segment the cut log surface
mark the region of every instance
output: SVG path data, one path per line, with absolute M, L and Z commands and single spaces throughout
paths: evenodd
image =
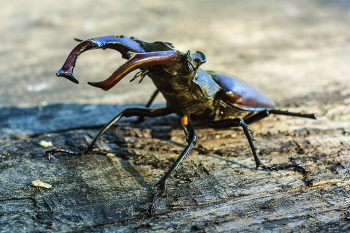
M 250 232 L 254 231 L 273 232 L 350 232 L 350 66 L 348 1 L 277 1 L 252 2 L 232 1 L 204 1 L 177 2 L 140 1 L 141 10 L 133 9 L 131 3 L 117 3 L 107 0 L 96 7 L 92 1 L 83 1 L 93 8 L 83 7 L 89 14 L 83 13 L 77 4 L 69 1 L 59 6 L 36 1 L 41 7 L 30 8 L 33 14 L 19 16 L 19 12 L 27 12 L 33 2 L 23 1 L 16 11 L 7 3 L 0 11 L 1 21 L 0 31 L 14 52 L 10 54 L 0 46 L 0 54 L 8 55 L 8 59 L 0 64 L 0 120 L 0 232 Z M 51 66 L 58 70 L 74 44 L 66 42 L 72 37 L 87 36 L 87 38 L 112 34 L 117 32 L 149 41 L 163 40 L 172 42 L 181 50 L 203 51 L 212 63 L 202 68 L 221 70 L 238 75 L 250 83 L 254 83 L 275 100 L 279 108 L 297 112 L 318 113 L 318 120 L 273 115 L 249 126 L 255 139 L 260 157 L 266 165 L 302 163 L 305 168 L 305 173 L 290 169 L 278 171 L 256 169 L 251 150 L 242 130 L 238 128 L 220 129 L 207 128 L 199 122 L 194 122 L 198 143 L 173 178 L 168 182 L 167 189 L 156 202 L 156 212 L 149 218 L 146 211 L 156 191 L 154 186 L 174 162 L 186 145 L 185 136 L 180 124 L 180 119 L 177 115 L 148 119 L 138 125 L 134 123 L 137 118 L 125 118 L 106 132 L 98 142 L 92 153 L 80 156 L 56 154 L 48 161 L 45 151 L 55 148 L 83 151 L 105 123 L 127 106 L 142 106 L 155 88 L 148 82 L 131 86 L 126 82 L 116 86 L 114 92 L 102 92 L 86 85 L 75 86 L 60 78 L 52 78 Z M 103 56 L 96 58 L 88 53 L 77 62 L 77 78 L 109 77 L 104 68 Z M 11 25 L 23 27 L 21 32 L 14 29 L 13 35 L 5 34 Z M 164 106 L 164 100 L 159 97 L 153 106 Z M 121 65 L 112 63 L 110 53 L 106 58 L 114 69 Z M 40 40 L 44 48 L 31 49 Z M 42 141 L 50 142 L 54 145 L 44 149 Z M 35 42 L 27 41 L 27 47 L 22 44 L 33 35 Z M 33 186 L 31 181 L 42 181 L 41 185 Z M 49 60 L 56 53 L 61 57 Z M 188 23 L 176 23 L 180 18 Z M 205 34 L 200 26 L 208 28 Z M 70 25 L 66 18 L 75 22 Z M 85 68 L 79 71 L 79 64 Z

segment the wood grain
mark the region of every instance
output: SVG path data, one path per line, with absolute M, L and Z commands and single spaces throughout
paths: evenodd
M 349 78 L 350 70 L 348 1 L 272 1 L 189 1 L 139 1 L 137 10 L 131 1 L 121 3 L 107 0 L 97 6 L 93 1 L 48 4 L 38 1 L 21 1 L 17 8 L 6 3 L 0 11 L 0 32 L 7 47 L 0 47 L 1 56 L 7 58 L 0 65 L 0 201 L 0 232 L 165 232 L 346 232 L 350 231 L 350 89 Z M 53 76 L 75 44 L 69 41 L 71 37 L 92 37 L 114 34 L 134 36 L 147 41 L 163 40 L 172 42 L 181 50 L 203 51 L 208 56 L 208 63 L 202 68 L 222 70 L 239 76 L 260 88 L 277 101 L 278 108 L 318 114 L 318 121 L 284 116 L 272 116 L 249 126 L 253 133 L 262 161 L 268 165 L 296 162 L 305 164 L 306 174 L 291 169 L 280 171 L 257 170 L 247 141 L 240 129 L 210 129 L 196 122 L 195 127 L 199 142 L 169 184 L 168 189 L 159 199 L 155 215 L 149 218 L 145 213 L 155 191 L 153 186 L 176 159 L 186 145 L 179 117 L 174 115 L 147 120 L 140 125 L 133 124 L 135 118 L 125 119 L 106 133 L 98 143 L 92 154 L 81 156 L 55 155 L 49 163 L 40 141 L 51 141 L 55 147 L 78 151 L 84 149 L 103 124 L 126 107 L 142 105 L 155 88 L 150 82 L 135 85 L 127 82 L 119 84 L 109 92 L 101 92 L 84 84 L 77 86 Z M 78 61 L 76 77 L 82 81 L 103 80 L 122 63 L 114 62 L 114 55 L 107 53 L 87 54 Z M 52 188 L 32 187 L 34 179 L 50 184 Z M 164 101 L 158 97 L 156 107 L 164 105 Z

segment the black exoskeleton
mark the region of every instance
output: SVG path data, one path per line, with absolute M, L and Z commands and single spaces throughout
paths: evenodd
M 88 147 L 84 153 L 91 152 L 95 143 L 106 130 L 123 117 L 137 116 L 141 118 L 163 116 L 174 113 L 180 116 L 182 126 L 186 135 L 187 146 L 164 176 L 157 182 L 158 189 L 148 210 L 150 215 L 154 210 L 158 194 L 165 190 L 168 179 L 173 175 L 198 141 L 190 117 L 201 120 L 210 127 L 242 127 L 247 138 L 255 160 L 256 168 L 260 167 L 275 170 L 294 167 L 303 170 L 302 166 L 298 164 L 270 167 L 265 166 L 259 158 L 255 144 L 247 124 L 260 120 L 272 114 L 286 115 L 316 119 L 316 114 L 306 114 L 277 110 L 273 102 L 261 91 L 234 76 L 212 71 L 205 71 L 198 68 L 207 61 L 204 54 L 198 51 L 193 54 L 181 52 L 175 49 L 171 43 L 157 41 L 152 43 L 145 42 L 132 37 L 131 38 L 122 35 L 93 38 L 83 41 L 73 49 L 63 66 L 58 72 L 57 76 L 64 77 L 78 84 L 73 75 L 73 70 L 77 57 L 83 52 L 91 49 L 106 48 L 118 50 L 124 58 L 129 60 L 120 67 L 107 79 L 101 82 L 89 82 L 89 84 L 107 91 L 114 86 L 125 76 L 136 69 L 140 69 L 131 82 L 140 76 L 140 83 L 146 75 L 150 77 L 157 89 L 147 104 L 144 108 L 127 108 L 105 125 Z M 156 96 L 160 91 L 166 100 L 166 107 L 153 109 L 149 107 Z M 55 149 L 47 152 L 49 156 L 55 153 L 82 154 L 67 150 Z

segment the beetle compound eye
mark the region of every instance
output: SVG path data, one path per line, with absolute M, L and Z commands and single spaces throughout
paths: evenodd
M 187 59 L 187 60 L 189 64 L 195 72 L 196 71 L 198 70 L 198 67 L 195 67 L 191 61 Z

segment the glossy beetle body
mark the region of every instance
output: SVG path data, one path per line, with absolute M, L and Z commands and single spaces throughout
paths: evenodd
M 255 160 L 256 166 L 269 169 L 283 169 L 291 167 L 303 169 L 301 165 L 295 164 L 278 167 L 268 167 L 264 165 L 258 156 L 254 142 L 247 125 L 252 122 L 257 121 L 271 114 L 288 115 L 315 119 L 315 114 L 292 113 L 287 111 L 276 110 L 273 102 L 263 92 L 235 77 L 217 72 L 198 69 L 207 60 L 204 54 L 198 51 L 193 54 L 178 51 L 169 43 L 160 41 L 151 43 L 146 42 L 130 37 L 122 36 L 109 36 L 89 39 L 82 42 L 73 49 L 62 68 L 58 71 L 57 76 L 64 77 L 78 84 L 73 75 L 73 71 L 77 57 L 83 52 L 95 48 L 114 49 L 120 52 L 124 58 L 129 60 L 121 66 L 107 79 L 101 82 L 89 82 L 89 84 L 107 91 L 114 86 L 124 77 L 131 72 L 137 69 L 141 70 L 131 81 L 138 77 L 142 80 L 146 75 L 150 77 L 157 88 L 157 90 L 145 108 L 127 108 L 108 123 L 104 127 L 90 144 L 86 152 L 91 152 L 96 141 L 109 127 L 118 121 L 124 116 L 155 117 L 175 113 L 181 117 L 181 123 L 186 135 L 187 146 L 172 166 L 157 183 L 158 190 L 149 209 L 149 214 L 153 211 L 158 193 L 166 189 L 166 184 L 168 180 L 177 170 L 196 143 L 197 139 L 191 120 L 192 117 L 201 120 L 206 124 L 212 127 L 242 127 L 250 146 Z M 166 100 L 166 107 L 154 109 L 148 108 L 159 91 Z M 75 152 L 59 149 L 46 152 L 50 155 L 55 153 L 81 154 Z

